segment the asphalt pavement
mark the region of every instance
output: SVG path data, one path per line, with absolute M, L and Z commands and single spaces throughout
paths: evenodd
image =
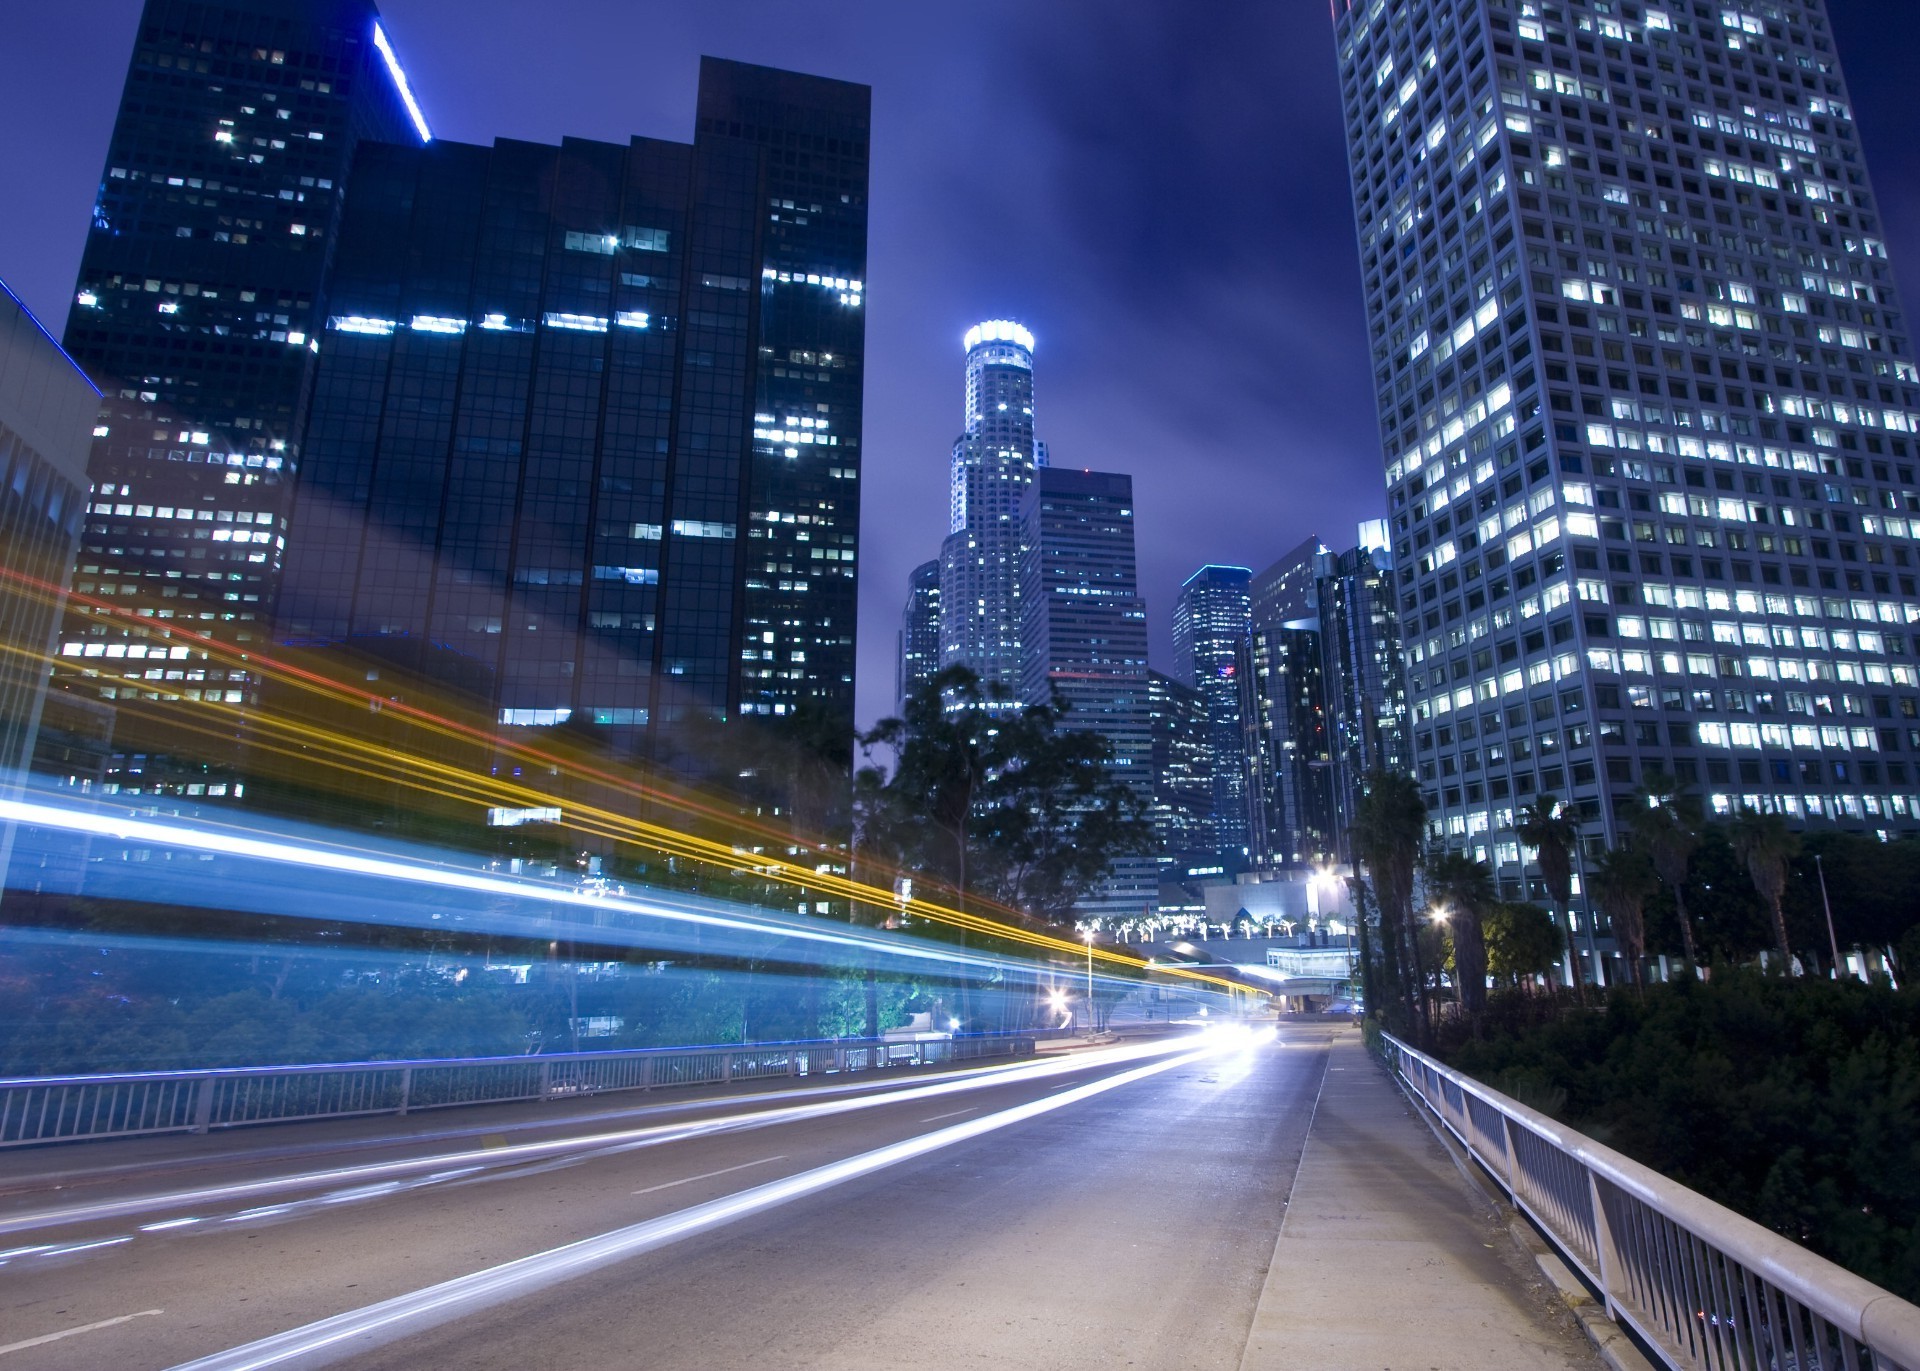
M 697 1100 L 580 1102 L 566 1110 L 272 1129 L 208 1139 L 41 1150 L 0 1160 L 0 1371 L 344 1365 L 356 1368 L 755 1368 L 1154 1368 L 1239 1371 L 1259 1312 L 1272 1321 L 1268 1274 L 1329 1065 L 1329 1043 L 1353 1032 L 1312 1023 L 1265 1034 L 1172 1038 L 975 1071 L 924 1073 L 856 1091 L 764 1091 Z M 1447 1228 L 1444 1202 L 1421 1217 L 1433 1240 L 1481 1243 L 1471 1222 Z M 1561 1329 L 1510 1345 L 1557 1349 L 1542 1365 L 1587 1365 L 1560 1350 Z M 1365 1113 L 1346 1108 L 1340 1149 L 1365 1148 Z M 1551 1322 L 1550 1312 L 1516 1293 L 1502 1317 Z M 1509 1278 L 1483 1262 L 1463 1275 L 1476 1283 Z

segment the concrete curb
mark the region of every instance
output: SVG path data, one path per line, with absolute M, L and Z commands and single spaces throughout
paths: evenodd
M 1576 1275 L 1544 1241 L 1529 1222 L 1485 1176 L 1452 1135 L 1440 1126 L 1425 1103 L 1407 1089 L 1406 1083 L 1391 1066 L 1376 1059 L 1461 1172 L 1492 1205 L 1503 1220 L 1510 1239 L 1533 1261 L 1579 1324 L 1600 1357 L 1614 1371 L 1660 1371 L 1641 1352 L 1626 1331 L 1610 1318 Z

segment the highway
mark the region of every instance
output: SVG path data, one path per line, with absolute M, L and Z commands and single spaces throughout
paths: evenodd
M 661 1103 L 632 1095 L 512 1112 L 496 1131 L 458 1111 L 329 1131 L 299 1126 L 158 1143 L 97 1144 L 0 1156 L 0 1369 L 318 1366 L 760 1368 L 949 1366 L 1238 1368 L 1325 1067 L 1328 1029 L 1310 1025 L 1092 1049 L 1008 1066 L 912 1076 L 853 1091 L 775 1091 Z

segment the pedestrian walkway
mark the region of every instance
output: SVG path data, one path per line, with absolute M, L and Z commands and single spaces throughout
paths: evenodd
M 1330 1046 L 1329 1064 L 1242 1363 L 1242 1371 L 1499 1371 L 1512 1367 L 1596 1371 L 1604 1365 L 1558 1297 L 1514 1244 L 1492 1204 L 1461 1172 L 1380 1064 L 1365 1052 L 1357 1031 L 1340 1030 Z

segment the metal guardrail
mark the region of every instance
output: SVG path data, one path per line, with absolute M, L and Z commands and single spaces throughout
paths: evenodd
M 1546 1233 L 1590 1288 L 1603 1297 L 1608 1317 L 1629 1328 L 1672 1367 L 1703 1371 L 1920 1371 L 1920 1309 L 1746 1218 L 1507 1097 L 1387 1035 L 1384 1039 L 1405 1081 L 1521 1210 Z
M 1037 1036 L 1026 1032 L 914 1041 L 832 1040 L 778 1044 L 646 1049 L 489 1058 L 416 1060 L 0 1079 L 0 1147 L 174 1133 L 203 1133 L 216 1128 L 412 1111 L 463 1105 L 556 1099 L 613 1092 L 788 1077 L 801 1078 L 1032 1054 Z

